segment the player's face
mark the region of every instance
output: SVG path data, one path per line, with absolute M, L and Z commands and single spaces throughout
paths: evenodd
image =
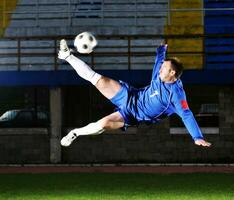
M 164 61 L 161 67 L 159 72 L 159 76 L 162 82 L 174 82 L 176 80 L 175 76 L 175 72 L 172 68 L 171 66 L 171 62 L 169 61 Z

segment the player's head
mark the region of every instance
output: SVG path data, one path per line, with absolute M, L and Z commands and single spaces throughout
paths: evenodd
M 160 79 L 164 82 L 173 82 L 180 78 L 180 77 L 182 74 L 183 70 L 183 66 L 181 62 L 178 58 L 174 57 L 173 58 L 169 58 L 165 59 L 160 69 L 160 73 L 159 75 Z
M 180 78 L 183 72 L 183 65 L 181 61 L 176 57 L 171 57 L 173 58 L 169 58 L 165 59 L 165 61 L 169 61 L 171 63 L 171 67 L 175 72 L 175 76 L 178 80 Z

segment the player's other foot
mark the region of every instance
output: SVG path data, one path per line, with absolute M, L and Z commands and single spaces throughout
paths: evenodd
M 76 134 L 73 130 L 71 131 L 67 134 L 67 135 L 63 137 L 61 141 L 61 145 L 66 147 L 70 145 L 78 136 L 78 134 Z
M 69 48 L 65 39 L 62 39 L 60 42 L 60 49 L 58 54 L 58 58 L 61 59 L 65 59 L 71 55 L 70 49 Z

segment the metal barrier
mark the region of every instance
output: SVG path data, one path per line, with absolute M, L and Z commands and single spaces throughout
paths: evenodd
M 170 39 L 192 39 L 196 40 L 203 39 L 205 40 L 210 39 L 234 39 L 234 34 L 215 34 L 209 35 L 197 34 L 195 35 L 144 35 L 132 36 L 128 35 L 118 36 L 110 35 L 112 36 L 96 35 L 99 41 L 99 45 L 94 51 L 94 52 L 86 56 L 79 55 L 83 59 L 97 69 L 115 69 L 151 69 L 155 58 L 155 48 L 161 44 L 159 43 L 166 42 Z M 53 70 L 70 69 L 62 62 L 57 59 L 57 54 L 59 46 L 59 42 L 61 38 L 67 38 L 69 46 L 73 47 L 73 42 L 74 36 L 47 37 L 43 36 L 41 37 L 29 37 L 7 38 L 0 39 L 0 71 L 5 70 L 14 70 L 18 71 L 25 70 Z M 203 56 L 212 55 L 233 55 L 233 50 L 231 49 L 221 50 L 218 49 L 206 51 L 204 47 L 202 51 L 198 50 L 190 51 L 171 51 L 169 46 L 169 52 L 170 56 L 177 55 Z

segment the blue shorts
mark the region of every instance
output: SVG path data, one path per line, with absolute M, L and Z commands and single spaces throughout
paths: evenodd
M 133 115 L 130 108 L 133 103 L 134 99 L 134 95 L 133 95 L 137 90 L 137 89 L 122 81 L 119 81 L 120 85 L 121 83 L 121 88 L 119 92 L 112 98 L 110 100 L 116 107 L 117 105 L 116 111 L 118 111 L 122 116 L 124 118 L 125 126 L 126 127 L 130 125 L 135 125 L 139 124 L 139 123 Z

